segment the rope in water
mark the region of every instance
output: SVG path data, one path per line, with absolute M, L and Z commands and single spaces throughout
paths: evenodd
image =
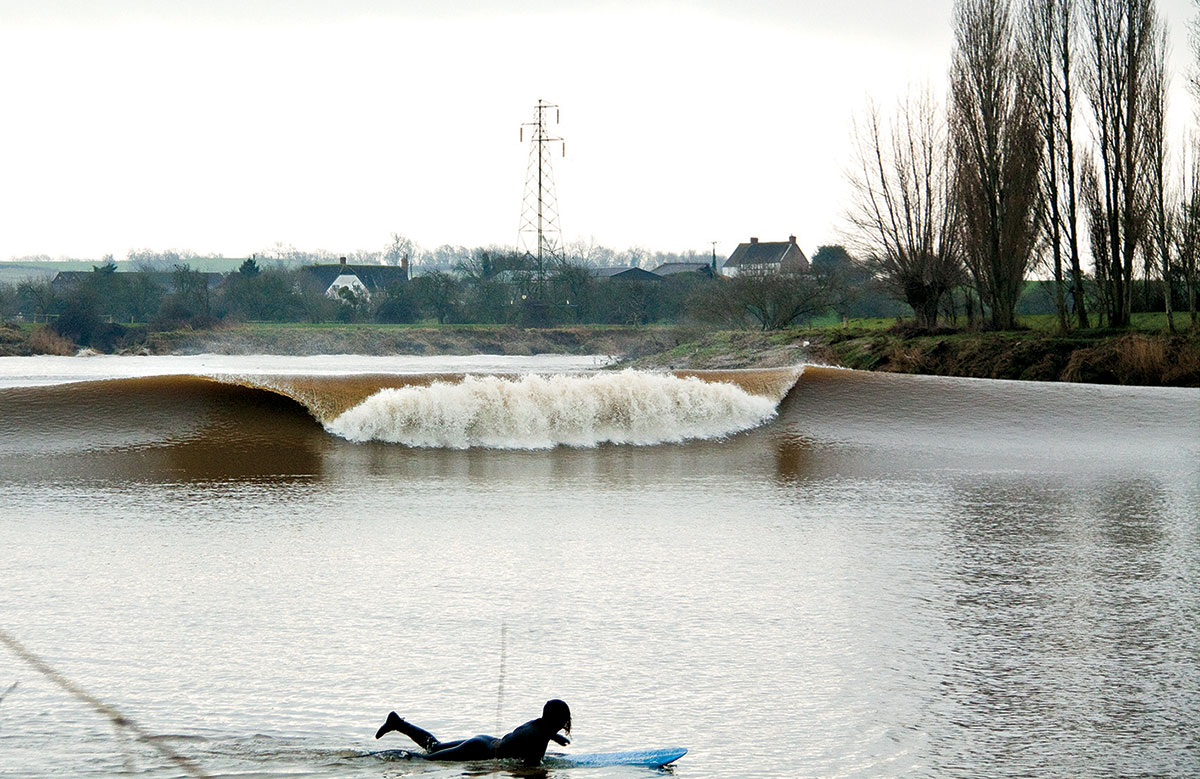
M 506 670 L 507 640 L 507 627 L 506 622 L 502 622 L 501 631 L 501 645 L 498 690 L 496 717 L 496 732 L 499 733 L 503 731 L 502 720 L 502 716 Z
M 0 643 L 4 644 L 15 654 L 44 676 L 77 699 L 83 702 L 107 718 L 119 732 L 129 732 L 139 741 L 151 747 L 190 776 L 207 779 L 208 775 L 201 770 L 195 763 L 158 741 L 153 734 L 110 705 L 92 695 L 68 679 L 36 655 L 5 630 L 0 629 Z M 14 684 L 5 694 L 12 691 Z

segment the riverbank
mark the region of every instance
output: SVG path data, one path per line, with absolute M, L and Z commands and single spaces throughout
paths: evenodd
M 617 357 L 619 367 L 670 369 L 722 369 L 778 367 L 808 362 L 865 370 L 979 378 L 1163 386 L 1200 386 L 1200 333 L 1173 336 L 1150 332 L 1085 331 L 1062 334 L 1039 330 L 992 333 L 965 332 L 915 333 L 901 328 L 879 329 L 844 327 L 801 328 L 775 332 L 743 331 L 709 331 L 698 328 L 593 326 L 536 329 L 496 326 L 452 326 L 428 327 L 344 324 L 309 325 L 249 324 L 205 330 L 152 331 L 128 327 L 113 351 L 137 354 L 264 354 L 308 355 L 341 353 L 439 355 L 492 354 L 602 354 Z M 75 354 L 79 347 L 41 327 L 0 324 L 0 355 Z
M 992 379 L 1080 382 L 1109 384 L 1200 387 L 1200 333 L 1181 335 L 1095 331 L 1060 334 L 1041 331 L 913 333 L 902 330 L 871 330 L 847 328 L 796 329 L 777 333 L 733 332 L 711 333 L 662 353 L 628 360 L 633 367 L 708 368 L 772 367 L 806 361 L 861 370 Z
M 490 325 L 419 326 L 354 324 L 241 324 L 208 329 L 155 331 L 142 326 L 120 327 L 120 334 L 111 340 L 111 348 L 96 350 L 123 354 L 176 355 L 203 354 L 273 354 L 288 355 L 353 354 L 469 355 L 473 354 L 522 355 L 543 354 L 614 355 L 626 360 L 666 351 L 699 336 L 701 331 L 671 327 L 584 326 L 535 329 Z M 36 354 L 75 355 L 81 348 L 42 325 L 0 324 L 0 356 L 22 356 Z

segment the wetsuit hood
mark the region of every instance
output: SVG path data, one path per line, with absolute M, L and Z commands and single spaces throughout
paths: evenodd
M 554 728 L 556 732 L 560 729 L 569 734 L 571 730 L 571 714 L 568 705 L 563 701 L 559 699 L 550 699 L 544 706 L 541 719 Z

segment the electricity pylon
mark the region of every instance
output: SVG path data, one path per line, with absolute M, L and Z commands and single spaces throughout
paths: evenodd
M 523 143 L 525 128 L 531 129 L 530 150 L 519 231 L 519 247 L 535 259 L 540 298 L 545 276 L 545 260 L 561 255 L 562 239 L 551 161 L 551 144 L 562 144 L 562 152 L 565 157 L 565 141 L 560 137 L 553 137 L 547 130 L 547 115 L 553 108 L 555 125 L 559 119 L 559 107 L 539 99 L 534 111 L 534 121 L 521 124 L 520 134 Z

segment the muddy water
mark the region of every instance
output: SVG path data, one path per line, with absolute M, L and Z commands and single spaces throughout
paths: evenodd
M 187 376 L 147 377 L 117 364 L 110 375 L 143 377 L 34 387 L 9 370 L 0 401 L 0 628 L 209 775 L 442 776 L 521 773 L 509 766 L 439 766 L 362 757 L 371 748 L 407 746 L 401 737 L 371 738 L 392 708 L 444 738 L 502 732 L 537 714 L 548 696 L 568 700 L 575 720 L 573 752 L 686 745 L 678 776 L 968 776 L 1193 775 L 1200 770 L 1200 399 L 1198 391 L 1028 384 L 874 375 L 809 367 L 762 421 L 654 445 L 589 443 L 524 449 L 351 442 L 326 429 L 309 408 L 275 391 Z M 0 774 L 179 776 L 161 752 L 90 709 L 0 646 L 0 710 Z M 635 376 L 617 419 L 655 413 L 662 387 Z M 470 374 L 474 366 L 429 360 L 409 367 L 397 386 L 430 387 L 413 374 Z M 553 769 L 548 776 L 646 776 L 640 769 Z M 774 379 L 741 377 L 748 396 L 770 398 Z M 292 378 L 354 372 L 314 365 L 286 366 Z M 245 375 L 247 366 L 218 360 L 204 374 Z M 364 363 L 357 379 L 320 379 L 344 387 L 380 370 Z

